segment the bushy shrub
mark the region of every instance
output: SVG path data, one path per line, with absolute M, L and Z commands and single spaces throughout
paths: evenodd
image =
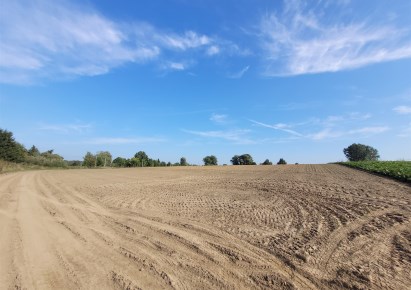
M 276 163 L 279 165 L 284 165 L 288 163 L 282 158 L 279 158 L 281 159 Z

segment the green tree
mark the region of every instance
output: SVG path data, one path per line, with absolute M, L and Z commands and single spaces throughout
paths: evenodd
M 40 156 L 40 152 L 37 147 L 33 145 L 28 151 L 27 150 L 29 156 L 33 156 L 34 157 Z
M 26 150 L 23 145 L 15 141 L 14 136 L 13 138 L 13 133 L 6 130 L 4 130 L 0 129 L 0 159 L 2 159 L 6 161 L 17 162 L 23 162 L 25 159 L 26 154 Z
M 185 157 L 181 157 L 180 160 L 180 166 L 188 166 L 188 164 Z
M 110 152 L 106 151 L 101 151 L 96 154 L 97 163 L 97 167 L 98 166 L 102 167 L 111 166 L 112 158 L 112 156 Z
M 287 163 L 283 158 L 279 158 L 281 159 L 276 163 L 279 165 L 286 165 Z
M 147 165 L 145 166 L 154 167 L 156 166 L 156 161 L 152 159 L 148 159 L 147 161 Z
M 260 164 L 263 165 L 272 165 L 272 163 L 273 162 L 269 161 L 269 159 L 267 159 L 262 163 Z
M 239 156 L 237 155 L 233 156 L 231 160 L 230 160 L 233 165 L 256 165 L 256 164 L 253 160 L 252 156 L 249 154 L 244 154 Z
M 66 161 L 66 164 L 69 166 L 81 166 L 82 164 L 82 162 L 78 160 L 73 160 L 69 161 Z
M 342 150 L 349 161 L 373 161 L 378 160 L 380 156 L 379 155 L 377 149 L 374 148 L 370 146 L 361 144 L 354 143 L 347 147 Z
M 39 155 L 49 160 L 61 160 L 65 159 L 61 156 L 57 154 L 55 154 L 53 149 L 49 150 L 41 153 L 41 154 Z
M 143 151 L 141 151 L 137 152 L 134 156 L 134 158 L 135 158 L 139 160 L 139 164 L 138 166 L 147 166 L 150 164 L 148 164 L 149 162 L 149 158 L 147 154 Z
M 112 165 L 115 167 L 125 167 L 127 163 L 127 159 L 120 157 L 118 157 L 113 160 Z
M 83 166 L 90 167 L 88 168 L 95 167 L 96 165 L 96 160 L 97 162 L 96 156 L 89 152 L 87 152 L 83 159 Z
M 128 167 L 141 167 L 142 165 L 142 163 L 139 158 L 136 158 L 134 157 L 128 160 Z
M 203 158 L 204 165 L 207 166 L 218 165 L 218 162 L 216 156 L 212 155 L 208 156 L 207 156 Z
M 242 161 L 243 165 L 256 165 L 256 164 L 253 160 L 252 156 L 249 154 L 244 154 L 240 156 L 240 157 Z
M 240 156 L 236 155 L 234 155 L 230 161 L 233 165 L 240 165 Z

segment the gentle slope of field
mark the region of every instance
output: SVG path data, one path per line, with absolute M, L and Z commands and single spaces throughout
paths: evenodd
M 405 184 L 341 166 L 325 165 L 250 166 L 237 167 L 159 168 L 99 170 L 41 171 L 22 172 L 0 175 L 0 289 L 7 289 L 383 289 L 407 289 L 411 282 L 411 188 Z

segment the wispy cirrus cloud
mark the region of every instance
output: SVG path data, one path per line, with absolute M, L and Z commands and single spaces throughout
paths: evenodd
M 343 132 L 339 131 L 335 131 L 330 128 L 326 128 L 317 132 L 308 134 L 304 137 L 314 140 L 320 140 L 334 138 L 341 137 L 343 134 Z
M 171 56 L 179 55 L 183 58 L 186 51 L 198 51 L 198 58 L 201 54 L 211 56 L 220 52 L 218 40 L 206 35 L 190 30 L 180 33 L 165 31 L 147 23 L 142 22 L 128 23 L 114 21 L 102 15 L 90 6 L 74 4 L 64 0 L 37 0 L 33 1 L 24 0 L 2 2 L 0 13 L 0 83 L 30 84 L 45 79 L 63 78 L 81 76 L 92 76 L 106 73 L 116 67 L 129 63 L 142 63 L 153 62 L 161 65 L 165 61 L 173 70 L 182 70 L 188 67 L 175 63 L 170 63 L 167 59 Z
M 356 135 L 359 137 L 367 137 L 373 135 L 382 133 L 391 129 L 387 126 L 373 126 L 362 124 L 372 116 L 367 113 L 352 112 L 345 115 L 337 116 L 329 116 L 323 119 L 313 118 L 302 122 L 290 124 L 281 123 L 273 124 L 268 124 L 253 120 L 248 120 L 255 125 L 290 134 L 295 139 L 302 139 L 321 140 L 344 137 L 345 136 Z
M 181 35 L 175 34 L 168 35 L 166 34 L 159 34 L 154 28 L 154 39 L 157 39 L 168 47 L 177 49 L 185 51 L 185 50 L 195 48 L 201 47 L 212 43 L 213 41 L 211 38 L 205 35 L 200 35 L 193 31 L 188 31 Z
M 192 63 L 186 62 L 178 62 L 171 61 L 167 62 L 164 62 L 162 65 L 162 70 L 167 71 L 184 71 L 188 69 L 188 68 L 192 66 Z
M 357 135 L 360 137 L 368 137 L 372 135 L 379 134 L 388 131 L 390 128 L 387 126 L 373 126 L 369 127 L 364 127 L 355 129 L 347 130 L 341 130 L 330 128 L 326 128 L 318 132 L 306 135 L 305 137 L 306 137 L 313 140 L 320 140 L 329 139 L 347 136 L 352 135 Z
M 277 130 L 289 133 L 289 134 L 294 135 L 300 137 L 304 136 L 303 135 L 295 131 L 290 129 L 291 125 L 280 123 L 272 125 L 267 124 L 260 122 L 252 120 L 249 120 L 253 123 L 260 126 Z
M 221 123 L 226 123 L 228 119 L 228 116 L 224 114 L 217 114 L 213 113 L 210 118 L 210 120 L 216 123 L 223 124 Z
M 403 105 L 402 106 L 398 106 L 394 108 L 393 107 L 393 111 L 399 114 L 411 114 L 411 106 L 407 106 Z
M 218 131 L 198 131 L 188 130 L 182 129 L 183 132 L 202 137 L 207 138 L 213 138 L 222 139 L 224 140 L 231 141 L 236 144 L 253 144 L 256 142 L 247 137 L 247 134 L 251 132 L 250 130 L 245 129 L 241 129 L 222 131 L 216 130 Z
M 317 120 L 318 122 L 319 123 L 327 127 L 331 127 L 339 124 L 356 123 L 360 121 L 364 121 L 369 119 L 373 116 L 369 113 L 350 112 L 352 113 L 350 113 L 345 114 L 341 115 L 332 115 L 327 117 L 323 120 Z
M 365 127 L 357 129 L 350 130 L 349 129 L 348 134 L 377 134 L 385 132 L 389 130 L 390 128 L 387 126 L 373 126 L 371 127 Z
M 38 126 L 38 130 L 46 131 L 50 131 L 63 134 L 76 133 L 80 133 L 80 134 L 88 132 L 92 129 L 93 125 L 90 123 L 74 123 L 70 124 L 41 124 Z
M 96 138 L 85 141 L 84 143 L 88 144 L 101 145 L 113 145 L 134 144 L 156 143 L 166 142 L 165 141 L 167 140 L 163 138 L 151 137 L 136 137 L 132 138 L 114 137 L 103 137 L 101 138 Z
M 230 78 L 235 79 L 239 79 L 243 77 L 246 72 L 250 69 L 250 66 L 247 66 L 245 67 L 239 71 L 236 72 L 229 75 L 227 76 Z
M 411 32 L 409 27 L 398 27 L 380 22 L 367 22 L 367 20 L 355 21 L 343 23 L 337 12 L 344 10 L 337 5 L 346 5 L 350 3 L 333 3 L 318 1 L 309 5 L 302 1 L 289 1 L 282 12 L 265 15 L 261 21 L 259 34 L 265 54 L 264 62 L 268 64 L 265 71 L 266 76 L 281 76 L 333 72 L 361 67 L 371 64 L 407 58 L 411 58 Z M 326 11 L 330 6 L 334 5 L 333 13 L 337 13 L 334 18 L 335 22 L 331 19 Z

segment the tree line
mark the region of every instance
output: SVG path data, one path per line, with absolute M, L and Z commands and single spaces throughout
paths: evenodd
M 82 165 L 90 168 L 95 167 L 155 167 L 178 166 L 190 166 L 185 157 L 181 157 L 179 162 L 174 163 L 162 161 L 159 159 L 154 159 L 149 157 L 144 151 L 140 151 L 136 153 L 133 157 L 129 158 L 118 157 L 113 160 L 110 152 L 106 151 L 101 151 L 94 155 L 88 151 L 83 159 L 83 163 Z
M 70 164 L 65 161 L 63 157 L 59 155 L 54 153 L 54 150 L 48 150 L 44 152 L 40 152 L 38 148 L 34 145 L 28 150 L 21 144 L 14 139 L 12 132 L 6 130 L 0 129 L 0 160 L 18 163 L 25 163 L 42 166 L 55 167 L 65 167 Z
M 185 157 L 181 157 L 179 162 L 172 163 L 151 158 L 143 151 L 138 151 L 133 157 L 129 158 L 118 157 L 113 159 L 111 153 L 107 151 L 100 151 L 95 154 L 87 152 L 82 161 L 78 160 L 68 161 L 61 156 L 55 153 L 53 149 L 42 152 L 34 145 L 28 150 L 21 144 L 14 139 L 12 132 L 0 128 L 0 160 L 18 163 L 26 163 L 44 166 L 57 167 L 78 166 L 82 166 L 90 168 L 97 167 L 155 167 L 178 166 L 190 166 Z M 342 150 L 349 161 L 378 160 L 379 156 L 377 149 L 367 145 L 354 143 Z M 257 165 L 250 154 L 233 155 L 230 161 L 233 165 Z M 213 155 L 203 157 L 204 166 L 214 166 L 218 165 L 217 157 Z M 268 158 L 259 165 L 272 165 L 273 163 Z M 281 165 L 288 164 L 282 157 L 276 164 Z

